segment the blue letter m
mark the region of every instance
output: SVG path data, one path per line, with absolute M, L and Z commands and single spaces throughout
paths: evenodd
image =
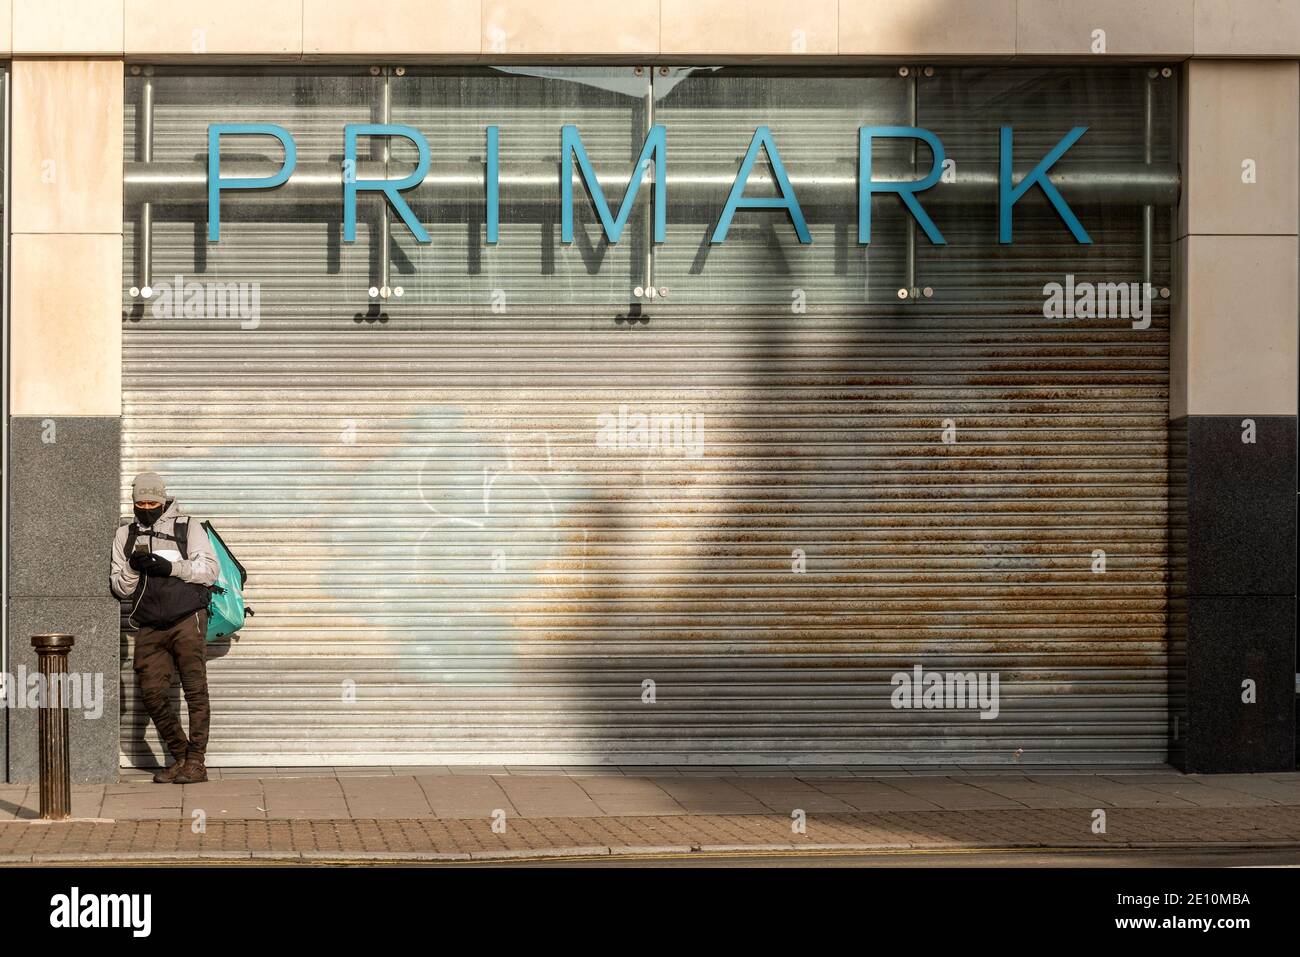
M 624 194 L 617 218 L 613 217 L 607 201 L 586 153 L 576 125 L 567 124 L 562 127 L 562 164 L 561 168 L 562 190 L 562 243 L 574 242 L 574 212 L 573 161 L 576 157 L 587 191 L 600 218 L 606 236 L 610 243 L 617 244 L 630 217 L 633 203 L 644 180 L 644 175 L 653 155 L 654 180 L 653 191 L 654 223 L 654 243 L 665 242 L 666 224 L 666 131 L 663 125 L 654 125 L 648 133 Z

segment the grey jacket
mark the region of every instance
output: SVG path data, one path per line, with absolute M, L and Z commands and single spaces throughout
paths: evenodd
M 170 539 L 152 540 L 151 531 L 174 535 L 176 518 L 181 515 L 175 500 L 171 499 L 155 525 L 141 530 L 138 540 L 150 543 L 150 550 L 172 562 L 171 575 L 192 583 L 210 585 L 216 582 L 219 572 L 218 562 L 207 535 L 197 520 L 190 518 L 187 542 L 188 559 L 181 559 L 176 543 Z M 110 588 L 119 599 L 127 600 L 133 597 L 141 575 L 130 567 L 125 548 L 130 526 L 128 522 L 118 528 L 112 547 L 110 574 Z

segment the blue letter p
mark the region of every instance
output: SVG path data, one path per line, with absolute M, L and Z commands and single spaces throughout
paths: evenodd
M 208 240 L 214 242 L 219 240 L 219 211 L 220 193 L 222 189 L 267 189 L 279 186 L 288 180 L 296 165 L 296 147 L 292 136 L 285 128 L 272 124 L 210 124 L 208 130 L 208 217 L 209 221 Z M 220 138 L 223 134 L 236 135 L 269 135 L 278 139 L 284 148 L 285 158 L 281 169 L 271 177 L 222 179 L 220 175 Z

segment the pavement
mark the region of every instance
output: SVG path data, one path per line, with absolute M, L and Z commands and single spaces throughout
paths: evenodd
M 145 771 L 124 770 L 118 784 L 74 786 L 72 821 L 38 821 L 39 793 L 34 786 L 0 785 L 0 864 L 85 863 L 215 863 L 456 862 L 699 856 L 1038 850 L 1300 849 L 1300 772 L 1198 776 L 1167 769 L 867 769 L 847 767 L 382 768 L 210 769 L 210 782 L 194 785 L 154 785 Z

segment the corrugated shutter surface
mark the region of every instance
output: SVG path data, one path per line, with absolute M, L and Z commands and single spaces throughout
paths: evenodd
M 815 244 L 800 250 L 783 214 L 739 212 L 729 244 L 699 252 L 705 218 L 669 207 L 669 241 L 656 250 L 655 275 L 669 297 L 627 321 L 636 254 L 616 245 L 598 267 L 558 241 L 558 223 L 503 217 L 501 246 L 472 250 L 466 221 L 431 222 L 432 250 L 395 227 L 394 280 L 406 288 L 381 321 L 363 315 L 373 271 L 366 231 L 349 247 L 319 212 L 225 219 L 220 244 L 202 244 L 203 210 L 158 211 L 154 280 L 260 282 L 261 323 L 126 311 L 122 501 L 137 470 L 160 469 L 187 512 L 212 520 L 248 568 L 254 617 L 239 642 L 213 647 L 213 765 L 480 763 L 1154 763 L 1165 759 L 1165 544 L 1168 303 L 1157 301 L 1149 330 L 1122 320 L 1044 320 L 1044 282 L 1141 280 L 1140 210 L 1079 207 L 1094 244 L 1079 247 L 1043 203 L 1017 205 L 1015 247 L 996 247 L 996 208 L 935 208 L 948 247 L 919 246 L 918 278 L 934 299 L 901 305 L 903 221 L 894 203 L 880 203 L 872 246 L 857 247 L 852 195 L 841 208 L 809 213 Z M 769 123 L 792 174 L 802 158 L 855 162 L 859 122 L 899 121 L 907 85 L 896 77 L 776 78 L 725 70 L 688 78 L 658 97 L 655 118 L 669 127 L 669 168 L 742 154 L 755 125 Z M 394 91 L 394 121 L 419 126 L 439 148 L 481 162 L 483 124 L 502 124 L 502 159 L 557 160 L 560 122 L 578 122 L 594 163 L 631 164 L 645 118 L 637 99 L 593 86 L 483 72 L 410 73 Z M 1017 123 L 1017 156 L 1041 157 L 1071 124 L 1097 125 L 1084 156 L 1094 161 L 1141 158 L 1142 72 L 961 71 L 939 76 L 919 115 L 957 158 L 995 158 L 999 108 Z M 158 77 L 155 156 L 193 159 L 216 118 L 283 122 L 306 151 L 341 156 L 343 117 L 383 79 L 179 75 Z M 891 676 L 923 669 L 999 674 L 1000 712 L 894 709 Z M 702 416 L 702 432 L 653 450 L 608 447 L 625 415 Z M 160 750 L 133 688 L 127 640 L 123 760 Z M 1156 283 L 1168 285 L 1168 215 L 1157 216 Z M 133 284 L 135 232 L 128 225 L 125 287 Z M 599 231 L 590 212 L 579 218 L 594 250 Z

